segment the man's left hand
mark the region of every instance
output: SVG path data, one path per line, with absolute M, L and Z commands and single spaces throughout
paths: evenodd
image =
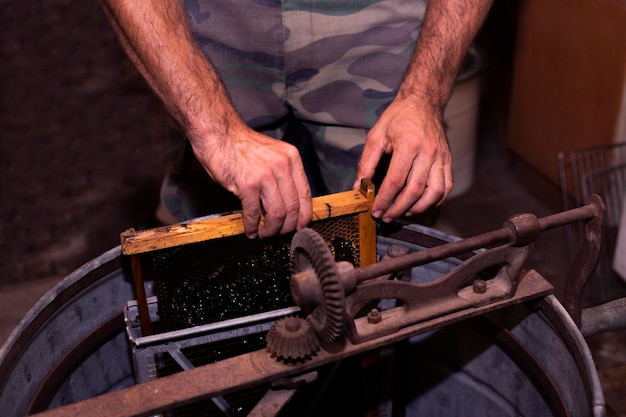
M 357 170 L 355 189 L 363 178 L 371 180 L 382 155 L 391 153 L 391 162 L 372 207 L 373 216 L 387 222 L 404 215 L 409 216 L 423 212 L 431 207 L 440 205 L 452 190 L 453 180 L 450 148 L 444 131 L 441 112 L 417 105 L 413 100 L 396 98 L 383 113 L 368 134 Z

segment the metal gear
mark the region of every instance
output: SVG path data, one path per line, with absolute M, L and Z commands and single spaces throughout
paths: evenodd
M 312 269 L 317 277 L 322 293 L 322 302 L 306 318 L 319 338 L 325 342 L 331 342 L 342 334 L 344 328 L 346 303 L 344 291 L 334 258 L 327 244 L 318 232 L 308 227 L 295 233 L 291 243 L 291 268 L 292 274 L 297 274 L 306 270 Z
M 266 335 L 267 349 L 273 357 L 286 362 L 294 362 L 303 361 L 312 356 L 319 350 L 320 346 L 319 341 L 308 321 L 301 317 L 286 317 L 275 322 Z

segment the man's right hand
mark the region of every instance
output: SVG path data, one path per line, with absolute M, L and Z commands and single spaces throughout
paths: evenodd
M 238 120 L 227 131 L 227 137 L 211 135 L 210 140 L 203 136 L 193 135 L 190 139 L 195 155 L 213 179 L 238 197 L 242 204 L 245 235 L 251 238 L 258 236 L 262 238 L 303 228 L 311 221 L 312 215 L 311 191 L 298 150 L 291 144 L 265 136 L 249 128 L 242 122 Z M 259 230 L 261 214 L 264 218 L 264 223 Z
M 147 2 L 133 2 L 121 0 L 99 0 L 126 52 L 169 112 L 184 130 L 200 163 L 217 182 L 237 196 L 242 202 L 245 233 L 250 237 L 267 237 L 305 227 L 312 218 L 311 192 L 298 151 L 294 146 L 258 133 L 246 126 L 235 110 L 215 69 L 199 48 L 187 26 L 184 10 L 179 0 L 163 0 Z M 258 229 L 262 213 L 264 217 L 264 225 Z

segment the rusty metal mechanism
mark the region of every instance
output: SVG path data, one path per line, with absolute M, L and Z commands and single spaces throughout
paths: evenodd
M 348 262 L 335 262 L 328 246 L 320 234 L 311 229 L 301 230 L 292 238 L 290 256 L 291 268 L 290 291 L 296 306 L 280 310 L 161 335 L 142 335 L 129 329 L 130 340 L 137 347 L 151 347 L 159 337 L 161 346 L 179 362 L 185 371 L 148 381 L 94 398 L 41 413 L 41 416 L 142 416 L 153 415 L 202 398 L 211 398 L 229 416 L 229 404 L 224 404 L 223 395 L 267 383 L 273 387 L 248 415 L 274 415 L 291 398 L 296 387 L 315 378 L 315 372 L 320 366 L 397 342 L 421 333 L 517 304 L 549 295 L 554 288 L 535 271 L 523 269 L 533 245 L 543 231 L 580 221 L 586 222 L 585 241 L 568 277 L 565 307 L 579 326 L 581 322 L 580 294 L 598 259 L 604 205 L 599 196 L 592 196 L 585 206 L 542 218 L 527 214 L 514 216 L 506 221 L 501 229 L 413 252 L 402 247 L 390 246 L 385 256 L 378 262 L 357 267 Z M 216 340 L 241 328 L 244 334 L 263 333 L 268 347 L 194 368 L 180 351 L 195 338 Z M 403 273 L 417 266 L 468 253 L 465 261 L 448 273 L 431 282 L 417 283 Z
M 513 297 L 524 276 L 522 269 L 532 249 L 532 244 L 543 231 L 581 220 L 587 221 L 586 241 L 569 276 L 567 308 L 578 325 L 581 319 L 580 292 L 592 272 L 598 257 L 602 223 L 603 203 L 599 197 L 593 196 L 587 206 L 539 219 L 531 214 L 516 215 L 507 220 L 501 229 L 470 238 L 417 252 L 398 255 L 403 250 L 392 246 L 381 262 L 356 268 L 346 262 L 335 263 L 326 244 L 314 230 L 306 229 L 300 231 L 294 236 L 291 249 L 293 274 L 290 283 L 293 300 L 302 308 L 313 309 L 305 319 L 311 323 L 310 329 L 324 342 L 331 342 L 343 334 L 355 345 L 391 334 L 411 325 L 459 311 L 484 306 Z M 448 274 L 431 283 L 419 284 L 392 278 L 408 268 L 439 260 L 455 254 L 476 250 L 482 248 L 491 248 L 476 255 Z M 299 338 L 307 341 L 297 351 L 303 352 L 303 356 L 295 357 L 281 354 L 282 337 L 275 336 L 268 340 L 268 349 L 273 355 L 291 360 L 303 360 L 315 353 L 317 346 L 309 341 L 310 336 Z M 350 311 L 359 311 L 359 307 L 381 299 L 401 300 L 401 305 L 383 312 L 373 309 L 365 317 L 351 317 Z M 499 267 L 494 276 L 488 279 L 479 278 L 478 273 L 494 266 Z M 284 330 L 279 334 L 290 341 L 293 337 Z M 541 285 L 537 282 L 536 293 L 542 293 Z M 274 326 L 286 328 L 279 319 Z M 308 344 L 316 349 L 307 349 Z M 300 325 L 296 332 L 302 332 Z

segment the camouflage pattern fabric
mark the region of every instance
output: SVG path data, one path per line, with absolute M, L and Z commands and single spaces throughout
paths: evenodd
M 312 155 L 301 149 L 304 158 L 313 160 L 314 168 L 321 178 L 320 183 L 311 185 L 315 194 L 344 191 L 350 189 L 356 174 L 356 167 L 367 132 L 394 97 L 412 53 L 420 28 L 425 6 L 422 0 L 184 0 L 190 27 L 199 45 L 217 69 L 230 95 L 234 105 L 248 125 L 271 136 L 295 142 L 297 146 L 312 149 Z M 182 212 L 172 200 L 182 198 L 176 180 L 171 178 L 164 183 L 162 194 L 168 208 L 179 218 Z M 298 123 L 299 138 L 283 136 L 290 120 Z M 185 216 L 207 214 L 187 209 Z M 193 204 L 186 198 L 185 205 Z

